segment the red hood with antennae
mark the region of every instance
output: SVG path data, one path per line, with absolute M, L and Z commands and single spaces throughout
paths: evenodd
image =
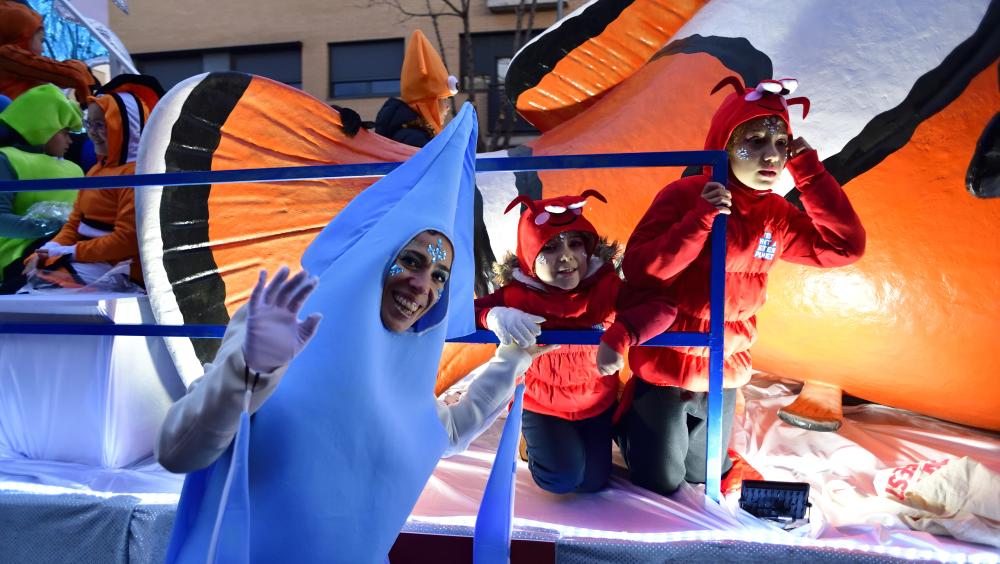
M 598 237 L 595 227 L 583 216 L 583 208 L 588 197 L 593 197 L 606 203 L 605 197 L 595 190 L 589 189 L 577 196 L 563 196 L 540 200 L 532 200 L 527 196 L 521 195 L 512 200 L 504 212 L 509 212 L 519 204 L 524 204 L 527 208 L 521 216 L 518 226 L 517 254 L 521 270 L 528 275 L 534 277 L 534 261 L 541 249 L 551 238 L 568 231 L 580 232 L 588 234 L 588 254 L 592 254 Z
M 803 104 L 803 119 L 807 115 L 809 108 L 808 98 L 800 97 L 785 100 L 785 96 L 793 91 L 797 83 L 794 79 L 764 80 L 754 88 L 747 88 L 736 76 L 729 76 L 720 81 L 712 91 L 712 95 L 727 86 L 731 86 L 735 91 L 727 96 L 714 115 L 705 142 L 704 150 L 724 150 L 732 133 L 739 125 L 757 117 L 773 115 L 783 120 L 786 124 L 789 137 L 793 137 L 788 111 L 788 105 Z M 710 169 L 706 167 L 705 173 L 710 175 Z

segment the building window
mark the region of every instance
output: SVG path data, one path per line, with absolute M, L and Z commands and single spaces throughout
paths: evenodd
M 473 55 L 473 91 L 487 93 L 487 127 L 490 132 L 497 128 L 501 109 L 509 104 L 505 93 L 504 82 L 508 68 L 515 53 L 514 44 L 515 32 L 472 33 Z M 531 133 L 537 131 L 530 124 L 515 114 L 515 118 L 511 131 L 515 133 Z M 525 43 L 531 38 L 526 36 L 523 41 Z
M 142 54 L 133 55 L 133 59 L 141 73 L 156 77 L 163 87 L 168 90 L 185 79 L 203 72 L 202 56 L 198 54 L 185 55 L 179 54 L 174 55 L 168 54 Z
M 217 71 L 238 71 L 270 78 L 296 88 L 302 87 L 301 43 L 286 43 L 284 44 L 260 45 L 158 53 L 137 54 L 132 56 L 140 72 L 155 76 L 166 89 L 170 89 L 178 83 L 190 77 L 204 72 Z
M 400 94 L 400 76 L 404 54 L 404 39 L 395 40 L 336 43 L 329 44 L 330 84 L 329 94 L 331 98 L 346 98 L 396 96 Z
M 515 32 L 500 32 L 472 33 L 473 63 L 473 90 L 484 91 L 496 85 L 502 86 L 508 66 L 515 52 L 514 46 Z M 523 43 L 527 42 L 531 37 L 524 37 Z M 530 36 L 534 37 L 535 33 Z
M 301 44 L 286 44 L 286 45 L 245 47 L 231 50 L 231 70 L 262 76 L 278 81 L 301 90 L 302 79 Z

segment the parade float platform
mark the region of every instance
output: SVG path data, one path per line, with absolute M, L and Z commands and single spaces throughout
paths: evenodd
M 996 548 L 910 530 L 893 514 L 894 502 L 876 494 L 872 476 L 879 470 L 921 461 L 969 456 L 993 471 L 1000 471 L 1000 435 L 873 404 L 845 407 L 845 423 L 837 433 L 810 432 L 783 424 L 776 416 L 778 408 L 791 402 L 798 383 L 757 378 L 745 388 L 746 408 L 737 418 L 732 446 L 769 480 L 802 481 L 811 484 L 811 523 L 787 532 L 736 509 L 736 499 L 728 499 L 720 506 L 707 502 L 698 487 L 687 486 L 666 498 L 629 484 L 619 458 L 610 486 L 598 494 L 558 496 L 541 491 L 532 481 L 525 462 L 518 463 L 512 562 L 635 562 L 674 560 L 689 562 L 741 561 L 879 562 L 912 561 L 1000 562 Z M 26 564 L 48 562 L 157 563 L 164 557 L 183 477 L 164 472 L 150 457 L 157 419 L 182 388 L 157 338 L 135 337 L 4 335 L 0 341 L 0 377 L 3 387 L 0 421 L 0 561 Z M 393 562 L 471 562 L 473 523 L 502 426 L 500 420 L 464 453 L 440 462 L 390 555 Z M 0 321 L 57 323 L 147 323 L 148 306 L 142 296 L 89 296 L 49 300 L 42 315 L 36 297 L 0 298 Z

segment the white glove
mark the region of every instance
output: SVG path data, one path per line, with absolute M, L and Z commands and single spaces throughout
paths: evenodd
M 535 339 L 541 332 L 540 324 L 546 321 L 545 318 L 527 313 L 515 308 L 503 307 L 492 307 L 486 317 L 487 327 L 495 333 L 502 344 L 507 345 L 515 342 L 521 347 L 528 347 L 535 344 Z
M 318 284 L 318 278 L 308 276 L 304 270 L 288 280 L 289 268 L 282 266 L 269 284 L 265 284 L 267 272 L 262 270 L 249 302 L 245 341 L 243 347 L 246 366 L 253 372 L 271 372 L 288 364 L 308 343 L 316 333 L 322 314 L 312 313 L 303 321 L 299 321 L 297 316 L 306 300 Z
M 76 245 L 65 246 L 49 241 L 40 247 L 37 251 L 39 255 L 46 256 L 50 258 L 55 258 L 64 255 L 68 255 L 73 256 L 75 253 Z
M 602 376 L 608 376 L 619 372 L 624 366 L 624 357 L 602 341 L 599 345 L 596 357 L 596 363 L 598 371 Z

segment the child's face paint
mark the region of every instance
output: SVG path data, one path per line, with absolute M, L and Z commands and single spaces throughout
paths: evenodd
M 443 234 L 424 231 L 409 241 L 389 267 L 383 288 L 380 314 L 384 325 L 389 331 L 402 332 L 408 329 L 417 321 L 439 300 L 448 281 L 453 260 L 453 248 L 451 243 Z
M 584 277 L 588 264 L 586 240 L 584 236 L 576 232 L 564 232 L 548 241 L 542 248 L 535 260 L 534 270 L 538 279 L 547 284 L 561 289 L 568 290 L 576 288 Z
M 776 116 L 762 116 L 741 124 L 733 133 L 727 146 L 732 173 L 739 181 L 748 187 L 757 190 L 769 190 L 776 184 L 787 160 L 789 141 L 786 123 Z

